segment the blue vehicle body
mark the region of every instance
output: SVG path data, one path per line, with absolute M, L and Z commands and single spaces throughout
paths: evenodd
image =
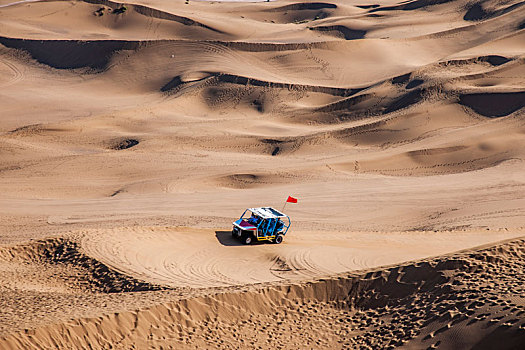
M 291 225 L 290 218 L 286 215 L 271 207 L 261 207 L 259 208 L 252 208 L 246 209 L 239 219 L 233 222 L 232 236 L 241 240 L 244 244 L 249 244 L 253 241 L 269 241 L 277 243 L 281 243 L 284 237 L 288 231 Z

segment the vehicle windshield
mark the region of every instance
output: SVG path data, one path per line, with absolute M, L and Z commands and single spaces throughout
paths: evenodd
M 251 214 L 249 218 L 247 220 L 249 223 L 255 226 L 257 226 L 260 222 L 262 219 L 257 215 L 253 213 L 249 212 Z

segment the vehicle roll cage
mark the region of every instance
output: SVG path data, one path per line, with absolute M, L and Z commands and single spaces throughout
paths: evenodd
M 257 228 L 257 237 L 266 236 L 273 237 L 278 232 L 285 236 L 291 225 L 291 222 L 289 217 L 273 208 L 269 207 L 263 207 L 261 208 L 252 208 L 246 209 L 239 220 L 247 219 L 245 217 L 246 213 L 250 212 L 256 217 L 262 218 L 262 220 L 250 221 L 252 219 L 251 216 L 248 220 L 253 226 Z

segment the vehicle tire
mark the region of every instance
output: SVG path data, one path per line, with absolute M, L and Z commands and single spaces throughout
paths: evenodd
M 234 228 L 231 232 L 232 236 L 232 238 L 237 238 L 237 235 Z
M 275 238 L 274 242 L 275 244 L 279 244 L 282 243 L 282 242 L 284 238 L 285 237 L 281 234 L 278 234 Z
M 243 244 L 247 245 L 251 244 L 253 240 L 253 236 L 250 234 L 244 234 L 241 239 Z

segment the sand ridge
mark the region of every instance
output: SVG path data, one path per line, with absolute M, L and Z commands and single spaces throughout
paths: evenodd
M 506 341 L 502 348 L 513 349 L 524 341 L 525 325 L 521 316 L 525 311 L 522 276 L 523 262 L 523 238 L 436 258 L 408 263 L 385 269 L 289 284 L 258 285 L 253 288 L 216 292 L 210 291 L 201 296 L 153 306 L 134 311 L 124 311 L 100 317 L 80 319 L 37 328 L 6 336 L 1 340 L 4 346 L 49 348 L 57 346 L 66 346 L 103 348 L 110 345 L 119 348 L 134 346 L 193 348 L 204 346 L 223 348 L 253 346 L 293 348 L 314 345 L 320 348 L 347 347 L 396 347 L 419 348 L 423 346 L 434 347 L 463 347 L 470 343 L 482 348 L 491 348 L 504 336 Z
M 96 230 L 85 234 L 80 240 L 82 249 L 87 255 L 124 274 L 145 281 L 171 287 L 223 287 L 288 280 L 299 280 L 330 275 L 353 270 L 360 270 L 377 266 L 388 265 L 421 257 L 439 255 L 454 250 L 480 245 L 495 239 L 502 239 L 519 235 L 521 231 L 514 232 L 450 232 L 400 233 L 390 232 L 387 237 L 381 233 L 310 232 L 296 229 L 294 235 L 288 238 L 286 243 L 279 246 L 259 244 L 247 248 L 232 238 L 230 230 L 193 229 L 189 228 L 129 227 L 110 230 Z M 389 254 L 385 256 L 384 249 L 390 247 Z M 453 236 L 454 244 L 449 243 Z

